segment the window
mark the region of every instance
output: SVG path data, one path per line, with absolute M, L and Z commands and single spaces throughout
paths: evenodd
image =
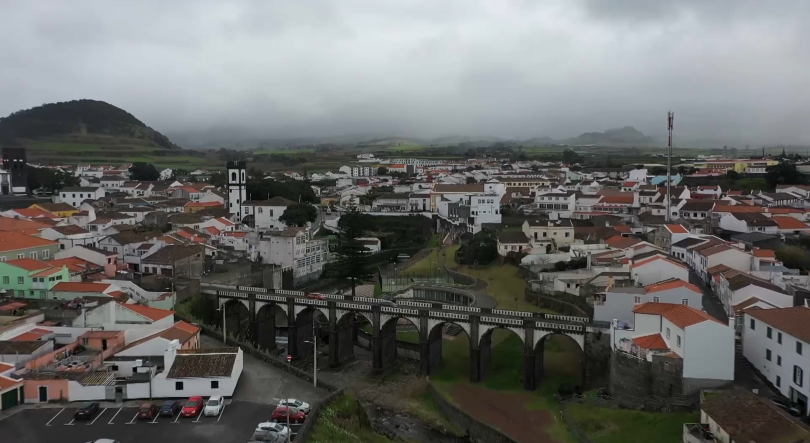
M 803 348 L 802 342 L 798 341 L 796 343 L 796 352 L 798 355 L 802 355 L 802 346 Z
M 84 345 L 88 345 L 89 343 L 89 339 L 86 338 L 82 339 L 83 346 Z
M 211 389 L 218 389 L 219 387 L 219 382 L 217 381 L 211 381 Z
M 184 387 L 183 384 L 183 382 L 175 382 L 175 389 L 178 391 L 182 391 Z
M 634 303 L 636 304 L 640 304 L 641 302 L 641 297 L 639 296 L 635 296 L 634 299 Z
M 670 328 L 667 328 L 666 331 L 666 338 L 669 339 L 670 337 Z
M 682 299 L 682 305 L 684 305 L 688 306 L 688 299 Z
M 5 284 L 9 284 L 9 280 L 11 279 L 7 276 L 3 276 L 3 283 Z
M 781 356 L 778 355 L 777 358 L 777 366 L 781 366 Z
M 771 339 L 772 337 L 772 328 L 767 326 L 766 333 L 767 338 Z
M 258 213 L 261 214 L 263 213 L 263 208 L 261 207 L 258 208 Z
M 772 359 L 772 354 L 770 349 L 766 349 L 766 359 L 767 361 L 771 361 Z
M 775 385 L 778 387 L 782 386 L 781 385 L 781 378 L 782 377 L 778 376 L 777 375 Z
M 778 344 L 782 344 L 782 334 L 783 333 L 779 332 L 777 334 L 777 342 Z
M 750 321 L 750 328 L 751 330 L 755 330 L 755 321 L 756 320 L 752 319 Z
M 794 383 L 795 384 L 800 387 L 804 386 L 803 385 L 803 370 L 801 367 L 794 365 L 793 375 L 793 379 Z
M 677 346 L 680 347 L 681 347 L 681 337 L 679 334 L 677 337 Z
M 660 298 L 656 296 L 653 297 L 653 302 L 657 302 L 656 303 L 660 302 Z
M 23 259 L 24 257 L 24 253 L 19 253 L 21 254 L 17 254 L 17 259 Z
M 24 284 L 24 277 L 20 276 L 19 278 L 18 276 L 17 283 L 20 284 Z
M 39 294 L 40 298 L 45 298 L 46 294 L 46 292 L 44 291 L 40 291 Z
M 565 232 L 565 237 L 570 237 L 570 232 Z

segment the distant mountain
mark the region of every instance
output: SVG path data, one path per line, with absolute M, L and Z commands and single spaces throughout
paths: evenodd
M 575 137 L 564 140 L 563 143 L 574 145 L 618 145 L 631 144 L 636 145 L 653 144 L 655 139 L 642 133 L 631 126 L 626 126 L 621 128 L 609 129 L 603 132 L 588 132 Z
M 101 139 L 116 143 L 125 142 L 131 144 L 160 147 L 171 150 L 182 149 L 170 141 L 168 137 L 149 127 L 129 113 L 117 107 L 101 101 L 83 99 L 66 102 L 53 103 L 15 112 L 4 118 L 0 118 L 0 143 L 12 145 L 24 145 L 40 141 L 68 141 L 72 143 L 97 142 Z

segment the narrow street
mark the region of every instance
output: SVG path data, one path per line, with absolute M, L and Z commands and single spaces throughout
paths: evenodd
M 728 324 L 728 316 L 727 316 L 723 305 L 718 298 L 714 295 L 709 287 L 690 269 L 690 282 L 700 288 L 703 294 L 702 299 L 703 310 L 713 317 L 726 324 Z

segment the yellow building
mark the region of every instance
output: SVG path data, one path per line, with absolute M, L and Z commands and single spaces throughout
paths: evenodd
M 35 204 L 29 208 L 40 209 L 51 213 L 58 217 L 69 217 L 80 212 L 80 210 L 66 203 L 41 203 Z
M 771 159 L 742 159 L 738 160 L 713 160 L 701 162 L 697 162 L 693 164 L 695 168 L 699 169 L 720 170 L 724 171 L 733 170 L 739 173 L 762 174 L 766 173 L 766 168 L 770 166 L 778 165 L 780 161 Z

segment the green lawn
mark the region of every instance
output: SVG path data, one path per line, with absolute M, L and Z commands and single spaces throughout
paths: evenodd
M 566 408 L 568 416 L 576 425 L 594 443 L 641 443 L 645 442 L 668 443 L 682 442 L 682 427 L 684 423 L 699 422 L 699 413 L 655 413 L 621 409 L 603 408 L 590 405 L 571 403 Z

